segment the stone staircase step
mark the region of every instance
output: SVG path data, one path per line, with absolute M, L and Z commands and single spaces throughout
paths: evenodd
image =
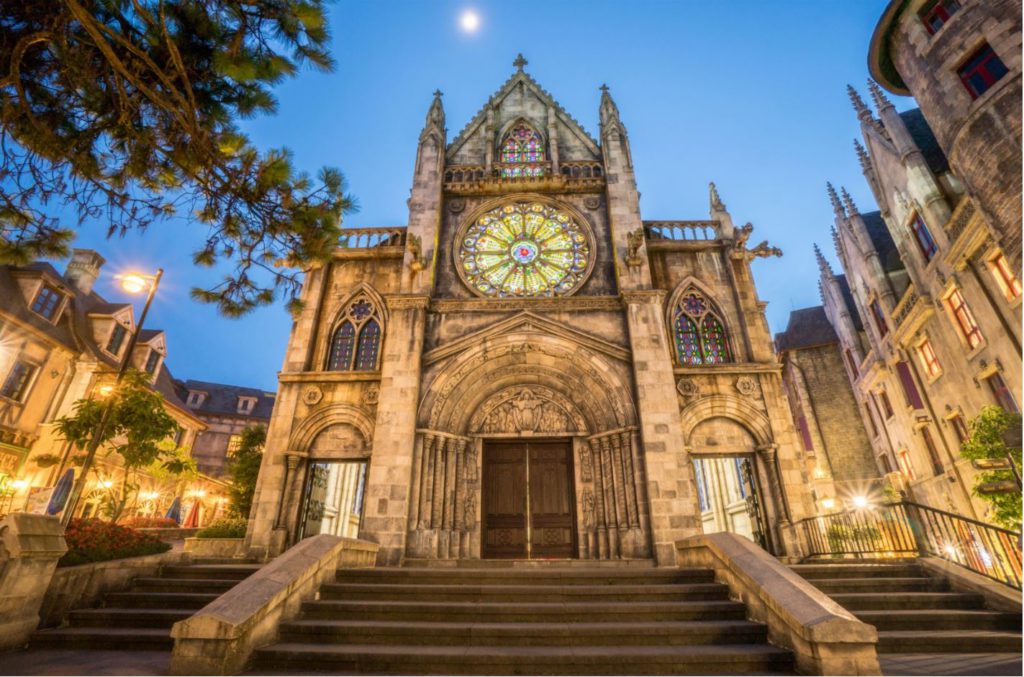
M 808 581 L 827 594 L 837 593 L 870 592 L 904 593 L 913 592 L 942 592 L 948 590 L 948 583 L 943 579 L 924 577 L 909 577 L 875 578 L 842 578 L 816 579 Z
M 843 607 L 859 616 L 861 611 L 876 610 L 953 609 L 981 609 L 985 602 L 981 595 L 972 593 L 942 592 L 905 592 L 895 596 L 891 593 L 859 592 L 830 594 L 831 598 Z
M 684 584 L 680 585 L 659 584 L 639 585 L 632 584 L 610 585 L 480 585 L 470 581 L 462 585 L 450 584 L 420 585 L 408 583 L 399 584 L 377 583 L 335 583 L 322 586 L 320 600 L 352 600 L 439 601 L 521 602 L 630 601 L 671 601 L 728 599 L 728 587 L 718 583 Z
M 737 644 L 767 642 L 767 626 L 749 621 L 650 622 L 544 623 L 479 623 L 346 620 L 312 620 L 308 619 L 282 623 L 279 640 L 286 643 L 299 643 L 431 645 L 503 646 L 576 646 Z
M 742 603 L 730 601 L 651 602 L 512 603 L 359 601 L 319 600 L 305 603 L 302 608 L 302 618 L 425 621 L 516 622 L 592 622 L 596 619 L 610 622 L 717 620 L 744 620 L 746 609 Z
M 806 564 L 790 565 L 791 569 L 807 580 L 850 578 L 891 578 L 928 577 L 928 573 L 919 565 L 910 563 L 898 564 L 847 564 Z
M 96 609 L 82 609 L 73 611 L 68 614 L 68 623 L 74 627 L 121 627 L 144 628 L 164 628 L 169 629 L 175 622 L 186 619 L 195 613 L 195 609 L 135 608 L 98 608 Z
M 610 569 L 655 569 L 655 563 L 651 558 L 635 559 L 595 560 L 537 559 L 526 560 L 506 559 L 451 559 L 445 560 L 414 558 L 405 558 L 402 565 L 403 569 L 439 569 L 443 570 L 460 569 L 480 569 L 529 570 L 556 569 L 560 570 L 609 568 Z
M 789 652 L 766 644 L 715 646 L 674 646 L 546 647 L 525 646 L 507 647 L 479 646 L 369 645 L 330 645 L 299 643 L 281 643 L 257 650 L 257 670 L 272 669 L 276 672 L 308 673 L 313 665 L 318 672 L 342 672 L 410 674 L 649 674 L 685 674 L 790 673 L 793 669 L 793 658 Z
M 879 631 L 878 653 L 991 653 L 1012 652 L 1021 653 L 1021 633 L 977 630 L 940 630 L 922 629 L 913 631 Z
M 1019 614 L 1005 613 L 986 610 L 956 610 L 952 609 L 904 610 L 890 610 L 876 611 L 860 611 L 856 614 L 859 619 L 876 627 L 879 631 L 900 630 L 918 630 L 925 628 L 932 630 L 973 630 L 1019 632 L 1021 628 L 1021 618 Z
M 552 567 L 536 569 L 473 569 L 460 568 L 446 569 L 339 569 L 337 575 L 338 583 L 365 583 L 377 581 L 391 584 L 410 583 L 426 585 L 471 583 L 482 585 L 489 584 L 512 585 L 620 585 L 693 583 L 714 582 L 714 571 L 702 569 L 589 569 L 577 568 L 557 569 Z
M 114 649 L 126 651 L 135 650 L 168 650 L 174 646 L 168 629 L 139 627 L 134 628 L 112 627 L 64 627 L 34 632 L 29 639 L 31 648 L 90 649 L 107 650 Z
M 108 608 L 155 609 L 190 609 L 197 610 L 216 599 L 219 593 L 157 592 L 130 591 L 126 592 L 110 593 L 104 597 L 104 607 Z
M 182 579 L 151 577 L 138 577 L 132 583 L 132 590 L 148 592 L 205 592 L 222 593 L 230 589 L 240 581 L 236 579 Z
M 180 565 L 163 567 L 160 578 L 179 579 L 212 579 L 240 581 L 259 570 L 260 564 L 201 564 L 197 565 Z

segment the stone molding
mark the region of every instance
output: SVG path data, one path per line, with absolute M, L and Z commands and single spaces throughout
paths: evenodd
M 662 304 L 668 293 L 665 289 L 638 289 L 636 290 L 622 290 L 621 297 L 623 306 L 638 304 Z
M 308 372 L 281 372 L 278 377 L 279 383 L 331 383 L 354 382 L 379 381 L 381 377 L 381 371 L 349 372 L 323 371 L 310 371 Z
M 390 310 L 421 309 L 425 309 L 429 307 L 430 303 L 430 297 L 425 295 L 406 294 L 400 295 L 388 295 L 384 297 L 385 303 Z
M 470 312 L 495 312 L 516 310 L 555 311 L 620 311 L 621 303 L 617 296 L 571 296 L 569 297 L 534 298 L 507 298 L 439 299 L 432 300 L 430 311 L 441 313 Z
M 673 369 L 675 376 L 705 376 L 728 375 L 742 375 L 754 373 L 777 373 L 781 375 L 783 367 L 780 362 L 768 363 L 737 362 L 701 367 L 677 367 Z

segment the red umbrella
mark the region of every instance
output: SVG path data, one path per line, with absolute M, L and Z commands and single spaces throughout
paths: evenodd
M 199 518 L 200 502 L 197 498 L 193 503 L 187 516 L 182 526 L 184 528 L 194 528 L 199 526 Z

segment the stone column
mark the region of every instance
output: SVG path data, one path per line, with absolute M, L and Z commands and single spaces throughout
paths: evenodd
M 639 411 L 641 447 L 639 451 L 645 465 L 654 555 L 658 566 L 676 566 L 676 541 L 701 533 L 699 511 L 694 490 L 694 478 L 683 443 L 673 369 L 662 310 L 665 292 L 661 290 L 635 290 L 622 292 L 627 314 Z
M 386 300 L 390 312 L 389 325 L 382 354 L 380 392 L 370 465 L 366 486 L 365 509 L 361 538 L 379 543 L 378 565 L 396 566 L 400 564 L 404 555 L 408 528 L 410 489 L 421 372 L 421 359 L 428 297 L 416 295 L 389 296 Z
M 58 519 L 54 517 L 21 513 L 15 513 L 7 516 L 0 524 L 0 612 L 0 651 L 22 647 L 40 622 L 39 612 L 59 559 L 67 550 L 62 528 Z

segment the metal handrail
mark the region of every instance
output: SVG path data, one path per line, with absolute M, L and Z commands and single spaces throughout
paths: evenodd
M 809 556 L 886 556 L 931 555 L 962 567 L 1019 590 L 1021 584 L 1021 534 L 960 515 L 909 501 L 895 503 L 807 518 L 798 522 L 803 530 Z

